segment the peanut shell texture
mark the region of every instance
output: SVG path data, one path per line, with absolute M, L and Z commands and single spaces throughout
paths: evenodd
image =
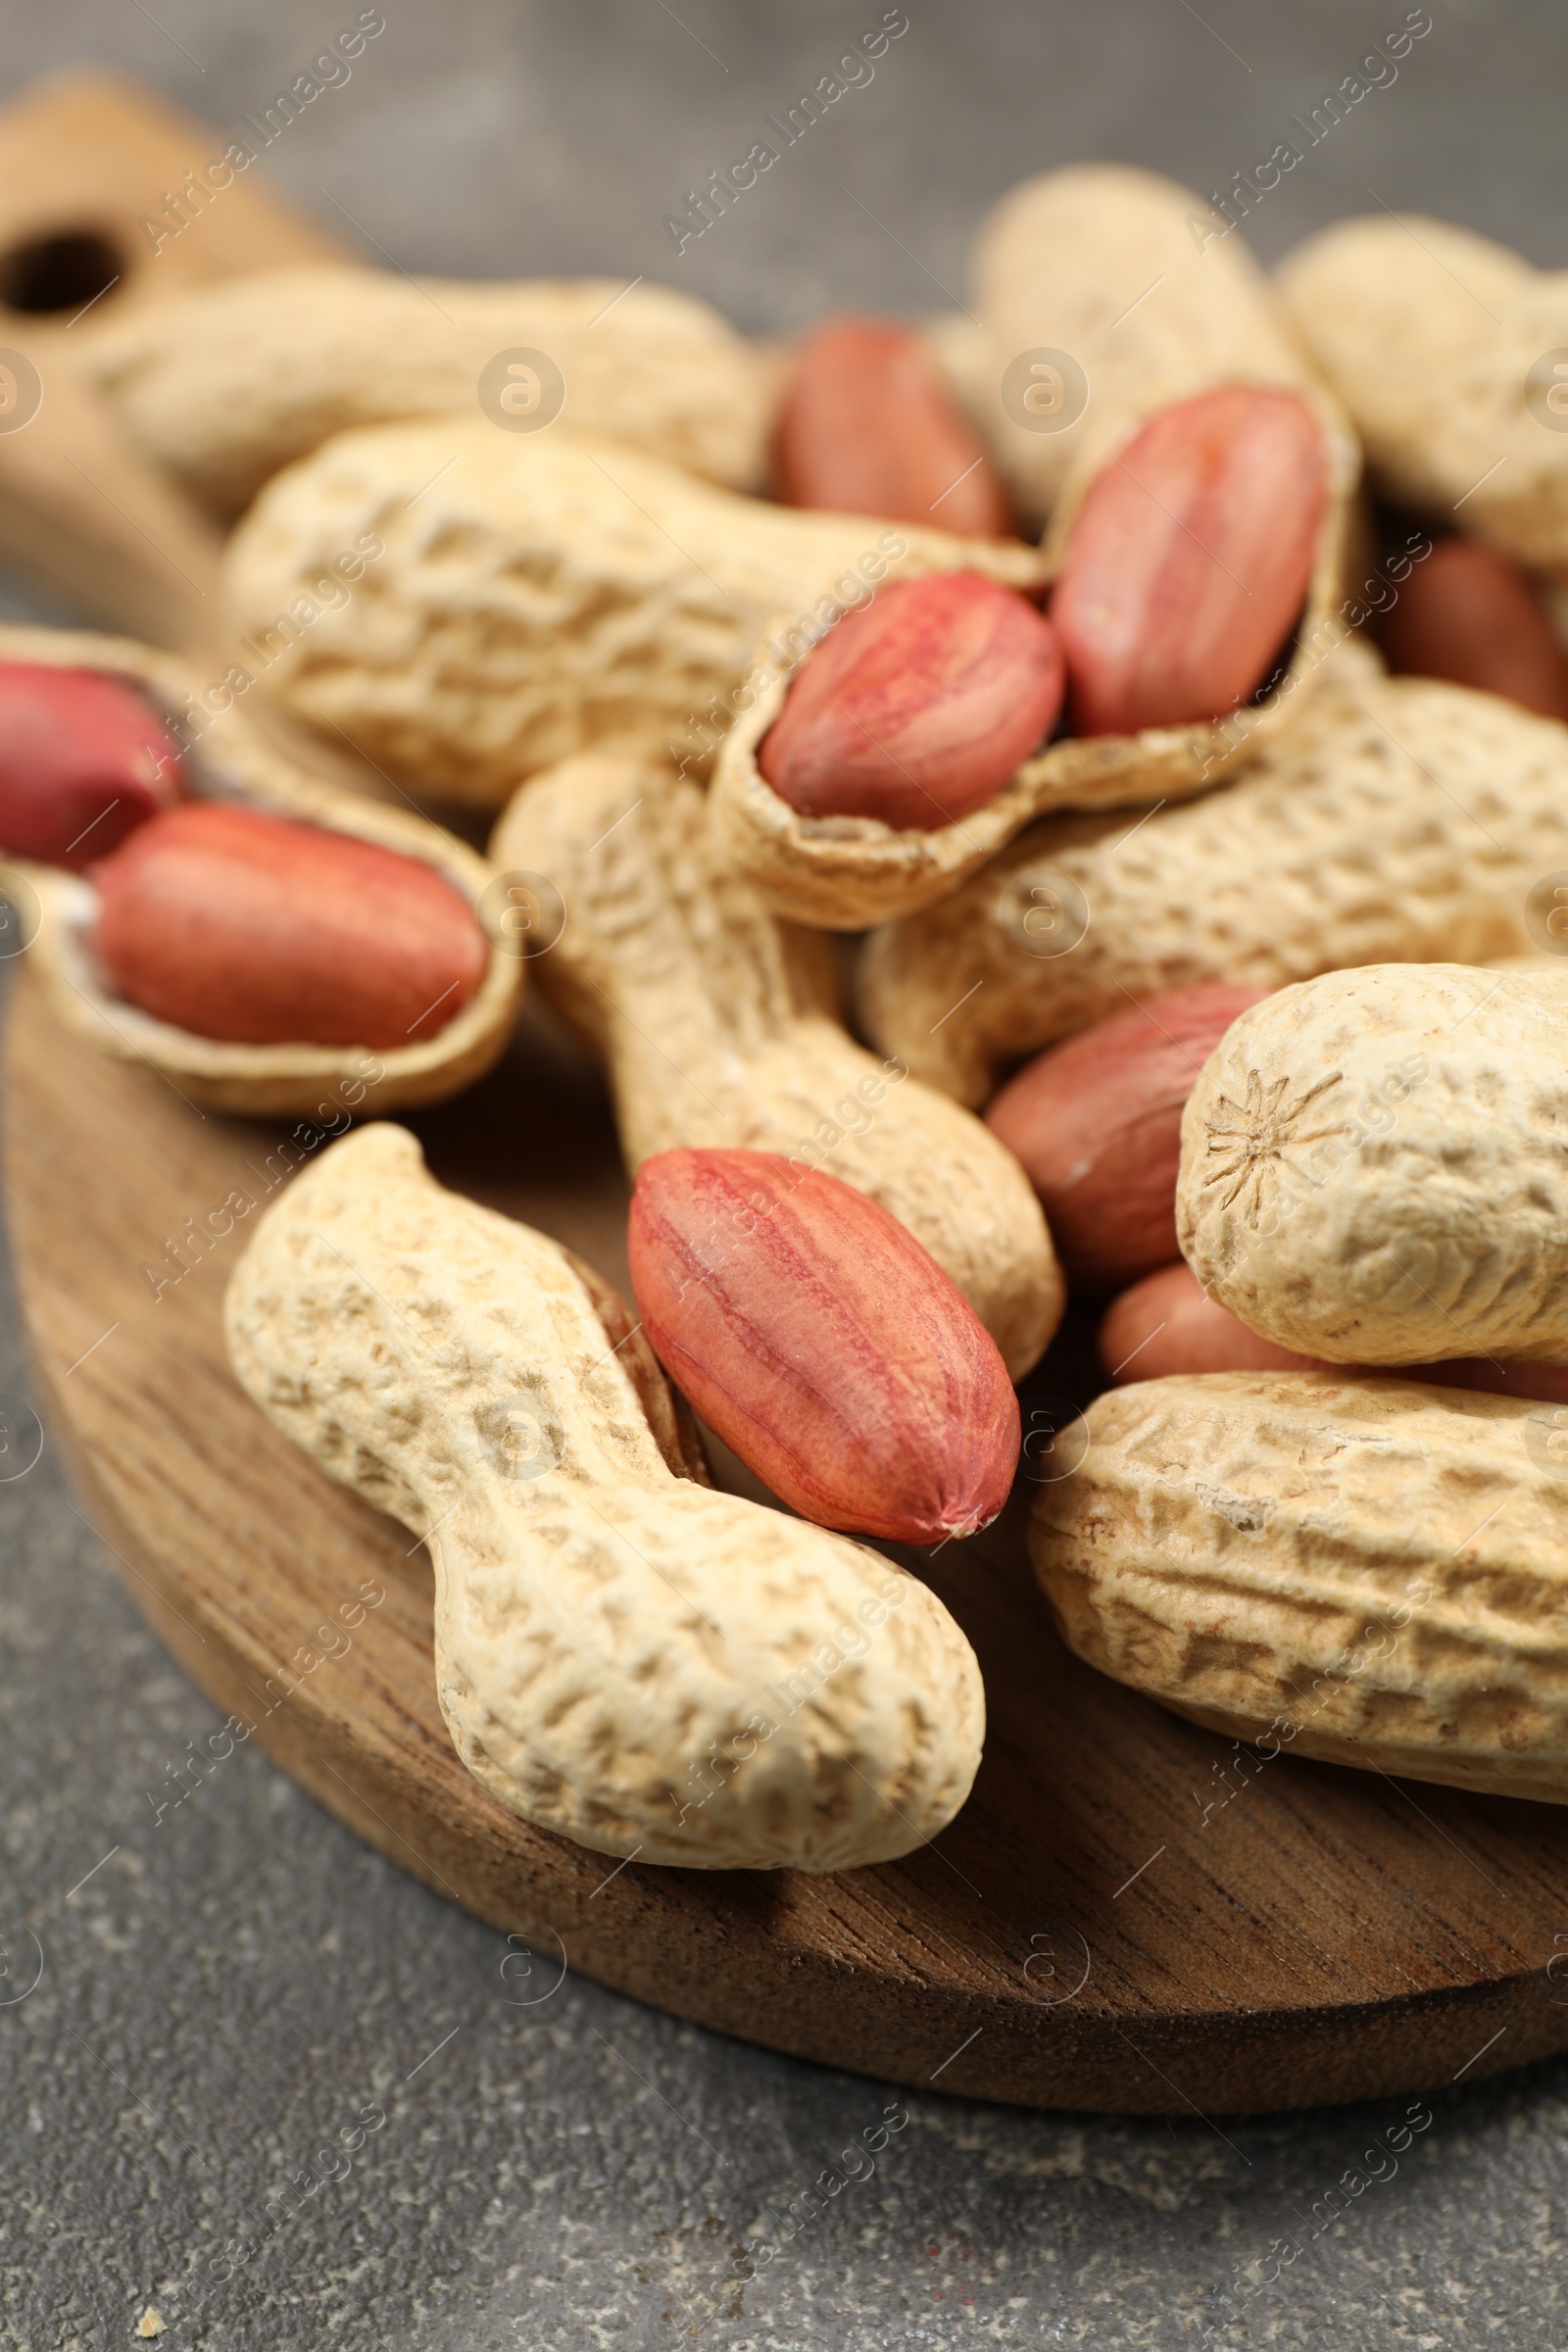
M 1302 1372 L 1239 1372 L 1159 1379 L 1104 1394 L 1088 1409 L 1088 1449 L 1073 1476 L 1041 1490 L 1031 1531 L 1031 1554 L 1060 1633 L 1080 1658 L 1193 1720 L 1260 1746 L 1264 1774 L 1283 1752 L 1544 1802 L 1568 1802 L 1568 1451 L 1559 1407 L 1384 1379 Z
M 1328 1361 L 1398 1365 L 1471 1355 L 1568 1362 L 1568 1088 L 1562 1043 L 1568 1015 L 1568 971 L 1501 973 L 1441 963 L 1361 967 L 1324 975 L 1273 995 L 1237 1019 L 1206 1061 L 1184 1110 L 1176 1224 L 1183 1253 L 1209 1294 L 1266 1339 Z

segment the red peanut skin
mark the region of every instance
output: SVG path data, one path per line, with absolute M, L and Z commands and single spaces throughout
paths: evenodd
M 1455 537 L 1439 541 L 1398 586 L 1396 602 L 1372 621 L 1377 640 L 1393 672 L 1439 678 L 1504 697 L 1543 715 L 1568 720 L 1568 656 L 1525 573 L 1504 556 L 1474 542 Z
M 1334 1364 L 1296 1353 L 1260 1337 L 1204 1293 L 1186 1262 L 1176 1262 L 1135 1284 L 1114 1300 L 1102 1320 L 1097 1345 L 1102 1365 L 1115 1386 L 1171 1375 L 1240 1370 L 1318 1370 L 1336 1377 L 1378 1373 L 1379 1367 Z M 1387 1376 L 1529 1399 L 1568 1403 L 1568 1368 L 1526 1362 L 1503 1364 L 1477 1357 L 1396 1368 Z
M 1096 1347 L 1104 1372 L 1116 1386 L 1174 1374 L 1244 1370 L 1331 1370 L 1341 1374 L 1355 1367 L 1329 1366 L 1263 1339 L 1204 1293 L 1187 1263 L 1179 1259 L 1136 1283 L 1111 1302 L 1101 1325 Z
M 656 1352 L 693 1407 L 780 1498 L 810 1521 L 842 1531 L 913 1543 L 938 1543 L 987 1525 L 1005 1502 L 1019 1454 L 1019 1408 L 998 1348 L 951 1279 L 890 1212 L 832 1177 L 798 1168 L 781 1155 L 731 1150 L 679 1150 L 651 1156 L 637 1174 L 628 1229 L 629 1265 L 638 1307 Z
M 1054 1242 L 1071 1283 L 1087 1290 L 1113 1290 L 1178 1257 L 1175 1211 L 1182 1111 L 1200 1071 L 1234 1020 L 1269 992 L 1258 989 L 1203 983 L 1165 994 L 1106 1018 L 1040 1054 L 1002 1088 L 985 1112 L 985 1121 L 1021 1161 L 1045 1207 Z
M 885 586 L 870 604 L 844 615 L 799 665 L 778 717 L 758 748 L 758 768 L 780 797 L 808 816 L 858 815 L 879 818 L 895 830 L 929 829 L 960 819 L 994 797 L 1051 730 L 1061 705 L 1064 665 L 1051 623 L 1018 593 L 968 571 Z
M 112 851 L 138 825 L 183 797 L 186 781 L 178 748 L 144 692 L 122 677 L 93 670 L 29 663 L 0 663 L 0 848 L 12 855 L 78 871 Z
M 973 430 L 952 402 L 919 337 L 895 322 L 849 316 L 826 321 L 802 341 L 774 426 L 774 494 L 786 505 L 889 517 L 939 527 L 959 536 L 996 537 L 1015 534 L 1017 524 L 1006 492 Z
M 440 875 L 420 861 L 345 834 L 227 804 L 192 803 L 150 819 L 118 851 L 91 870 L 101 900 L 95 945 L 104 969 L 128 1003 L 190 1033 L 227 1042 L 403 1047 L 444 1030 L 473 997 L 489 960 L 486 941 L 471 908 Z
M 1299 614 L 1308 590 L 1327 492 L 1327 473 L 1321 430 L 1313 412 L 1293 392 L 1230 384 L 1159 411 L 1095 478 L 1075 519 L 1051 605 L 1067 662 L 1073 728 L 1078 734 L 1132 734 L 1140 729 L 1214 718 L 1247 700 L 1266 675 Z

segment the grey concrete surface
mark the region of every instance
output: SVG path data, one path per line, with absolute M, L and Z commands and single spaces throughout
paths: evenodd
M 46 1446 L 34 1469 L 0 1486 L 0 2342 L 18 2352 L 125 2345 L 149 2304 L 168 2321 L 167 2343 L 228 2352 L 572 2352 L 686 2342 L 697 2289 L 763 2237 L 777 2252 L 721 2299 L 700 2341 L 782 2352 L 912 2352 L 970 2343 L 1465 2348 L 1541 2352 L 1565 2344 L 1568 2065 L 1444 2090 L 1398 2159 L 1378 2155 L 1405 2103 L 1219 2125 L 1020 2113 L 893 2090 L 757 2052 L 535 1965 L 363 1849 L 248 1746 L 160 1817 L 173 1766 L 219 1720 L 143 1628 Z M 750 327 L 792 323 L 831 301 L 921 311 L 961 295 L 962 250 L 979 212 L 1023 172 L 1089 155 L 1140 159 L 1210 188 L 1256 160 L 1405 13 L 1401 3 L 1147 0 L 1092 9 L 1055 0 L 906 0 L 909 29 L 741 207 L 678 258 L 661 223 L 695 180 L 733 157 L 882 10 L 806 0 L 766 14 L 738 0 L 454 0 L 438 11 L 383 0 L 386 28 L 259 167 L 300 203 L 341 216 L 411 270 L 649 271 L 710 294 Z M 1568 20 L 1558 8 L 1430 2 L 1434 28 L 1258 211 L 1255 242 L 1271 258 L 1324 220 L 1382 202 L 1462 218 L 1551 263 L 1568 259 L 1558 181 Z M 0 0 L 0 85 L 86 57 L 116 63 L 223 124 L 268 101 L 358 9 L 230 0 Z M 790 2203 L 896 2102 L 877 2165 L 789 2238 Z M 0 1393 L 27 1394 L 9 1291 L 0 1317 Z M 1308 2243 L 1313 2203 L 1349 2172 L 1359 2181 L 1342 2221 Z M 344 2179 L 321 2181 L 317 2152 L 365 2132 Z

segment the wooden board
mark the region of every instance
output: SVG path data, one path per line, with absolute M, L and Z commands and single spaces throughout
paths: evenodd
M 220 678 L 235 653 L 220 578 L 221 527 L 128 439 L 83 367 L 83 341 L 99 319 L 165 302 L 241 273 L 294 265 L 375 258 L 347 251 L 335 232 L 296 215 L 266 192 L 261 159 L 196 209 L 180 190 L 227 146 L 229 133 L 179 113 L 134 83 L 98 74 L 70 74 L 44 83 L 0 113 L 0 558 L 69 607 L 76 617 L 180 654 L 208 680 Z M 263 695 L 250 699 L 251 723 L 305 768 L 381 799 L 396 789 L 343 738 L 315 734 Z
M 223 643 L 217 576 L 221 538 L 214 523 L 127 441 L 83 375 L 80 347 L 98 319 L 190 293 L 195 287 L 245 271 L 346 257 L 339 241 L 268 196 L 255 167 L 198 206 L 184 198 L 185 225 L 169 206 L 190 174 L 223 153 L 229 134 L 178 113 L 131 83 L 79 73 L 45 83 L 0 115 L 0 555 L 99 623 L 201 660 L 216 657 Z M 167 220 L 178 233 L 158 234 Z
M 934 1844 L 900 1863 L 825 1879 L 616 1866 L 509 1816 L 460 1766 L 438 1715 L 432 1672 L 430 1574 L 420 1545 L 332 1484 L 263 1420 L 226 1370 L 219 1308 L 246 1224 L 156 1296 L 144 1268 L 234 1190 L 260 1200 L 279 1178 L 278 1132 L 194 1111 L 153 1072 L 103 1060 L 56 1027 L 22 970 L 8 1020 L 6 1190 L 26 1320 L 50 1435 L 69 1453 L 92 1518 L 151 1621 L 193 1677 L 332 1813 L 431 1887 L 522 1938 L 507 1973 L 518 2001 L 548 1998 L 564 1963 L 666 2009 L 776 2048 L 916 2085 L 1044 2105 L 1213 2114 L 1426 2089 L 1568 2047 L 1568 1987 L 1545 1971 L 1568 1947 L 1568 1813 L 1278 1758 L 1211 1811 L 1235 1749 L 1084 1669 L 1055 1643 L 1022 1554 L 1023 1488 L 998 1528 L 924 1567 L 980 1652 L 991 1714 L 985 1760 L 972 1801 Z M 440 1179 L 551 1231 L 623 1284 L 623 1185 L 598 1078 L 533 1016 L 502 1068 L 464 1100 L 413 1120 Z M 1057 1362 L 1029 1392 L 1071 1380 Z
M 516 2000 L 548 1999 L 564 1963 L 679 2013 L 792 2052 L 912 2083 L 1024 2102 L 1211 2113 L 1430 2087 L 1568 2047 L 1568 1987 L 1545 1973 L 1568 1949 L 1568 1814 L 1278 1760 L 1249 1782 L 1232 1748 L 1086 1672 L 1055 1644 L 1022 1555 L 1025 1488 L 998 1529 L 938 1560 L 932 1579 L 974 1640 L 986 1673 L 992 1728 L 976 1795 L 949 1833 L 906 1863 L 828 1880 L 621 1868 L 514 1821 L 466 1777 L 434 1703 L 428 1571 L 419 1545 L 327 1482 L 266 1424 L 229 1379 L 220 1345 L 220 1293 L 246 1227 L 153 1296 L 166 1246 L 236 1189 L 265 1198 L 278 1135 L 196 1112 L 152 1072 L 107 1062 L 57 1030 L 22 974 L 10 1021 L 7 1191 L 22 1291 L 46 1415 L 134 1595 L 193 1677 L 332 1812 L 437 1890 L 532 1942 L 507 1964 Z M 81 379 L 76 354 L 87 319 L 230 273 L 337 254 L 335 240 L 270 202 L 257 177 L 238 182 L 155 255 L 140 223 L 223 138 L 124 84 L 81 75 L 48 85 L 0 119 L 0 344 L 36 368 L 44 398 L 24 428 L 0 432 L 0 553 L 97 619 L 204 661 L 221 646 L 214 525 L 130 449 Z M 416 1121 L 439 1177 L 553 1232 L 623 1283 L 623 1183 L 598 1080 L 533 1024 L 513 1059 L 468 1098 Z M 1073 1393 L 1081 1370 L 1059 1359 L 1030 1389 Z M 94 273 L 117 281 L 87 310 Z M 317 746 L 314 764 L 351 772 Z

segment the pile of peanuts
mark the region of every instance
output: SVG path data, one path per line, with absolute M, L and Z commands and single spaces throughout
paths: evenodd
M 500 1055 L 526 977 L 605 1066 L 629 1170 L 634 1312 L 557 1243 L 437 1187 L 403 1128 L 369 1124 L 318 1154 L 261 1220 L 227 1292 L 230 1360 L 255 1400 L 327 1470 L 429 1537 L 438 1692 L 459 1753 L 504 1805 L 602 1852 L 698 1867 L 836 1869 L 906 1853 L 955 1817 L 980 1762 L 985 1697 L 969 1642 L 924 1582 L 856 1538 L 946 1548 L 998 1517 L 1023 1459 L 1034 1563 L 1059 1632 L 1080 1657 L 1202 1724 L 1329 1760 L 1568 1802 L 1568 432 L 1550 369 L 1568 284 L 1442 223 L 1347 222 L 1313 240 L 1270 282 L 1188 192 L 1140 172 L 1094 166 L 1026 182 L 981 227 L 969 314 L 921 325 L 848 317 L 753 346 L 703 304 L 642 282 L 414 288 L 347 268 L 254 276 L 95 327 L 96 381 L 135 440 L 233 526 L 225 562 L 234 658 L 210 684 L 141 647 L 29 631 L 0 636 L 0 855 L 55 1003 L 107 1052 L 133 1050 L 233 1111 L 301 1109 L 348 1052 L 384 1056 L 382 1108 L 457 1091 Z M 1104 1392 L 1032 1456 L 1020 1415 L 1070 1298 L 1093 1317 Z M 438 825 L 305 774 L 274 746 L 272 719 L 368 760 L 404 798 L 496 817 L 486 861 Z M 694 1413 L 785 1507 L 712 1488 Z M 1484 282 L 1497 336 L 1480 346 L 1466 279 Z

